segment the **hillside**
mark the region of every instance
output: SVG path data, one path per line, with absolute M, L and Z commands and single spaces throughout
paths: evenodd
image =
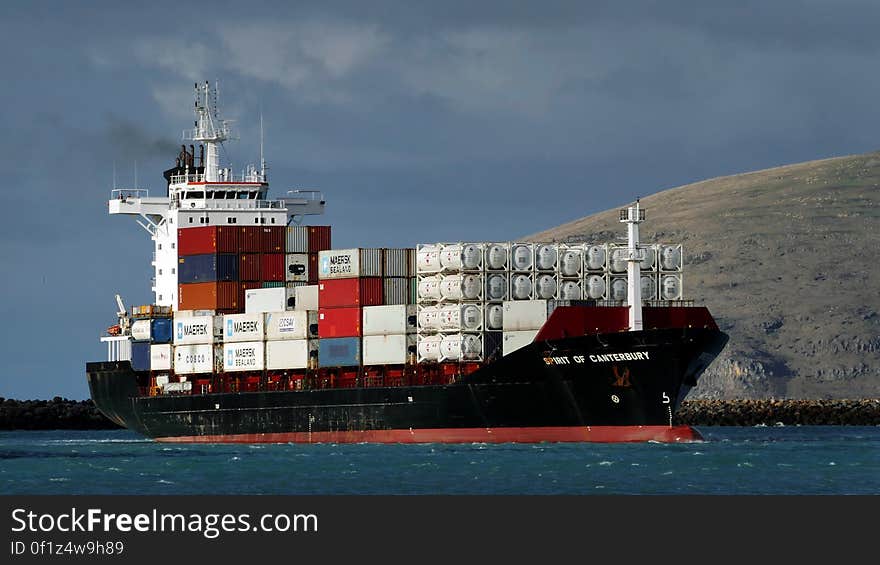
M 880 152 L 808 162 L 714 179 L 666 190 L 640 200 L 648 216 L 642 227 L 643 242 L 682 242 L 685 250 L 685 295 L 708 307 L 731 339 L 725 351 L 713 364 L 689 398 L 785 397 L 794 398 L 851 398 L 880 396 Z M 546 241 L 611 241 L 625 233 L 614 209 L 577 220 L 527 238 Z

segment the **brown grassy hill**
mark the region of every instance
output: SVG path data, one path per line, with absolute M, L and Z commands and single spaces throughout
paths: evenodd
M 850 398 L 880 395 L 880 152 L 820 160 L 714 179 L 666 190 L 640 200 L 648 218 L 641 228 L 644 242 L 682 242 L 685 250 L 684 294 L 709 308 L 732 340 L 689 397 L 743 397 Z M 611 241 L 626 233 L 614 209 L 565 224 L 528 238 L 555 241 Z

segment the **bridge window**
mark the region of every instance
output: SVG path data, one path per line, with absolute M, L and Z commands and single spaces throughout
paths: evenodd
M 176 269 L 174 268 L 172 268 L 172 275 L 175 274 L 176 274 Z
M 275 223 L 275 219 L 273 216 L 270 220 L 270 223 L 274 224 Z
M 188 218 L 189 222 L 189 223 L 193 223 L 193 218 L 191 216 Z

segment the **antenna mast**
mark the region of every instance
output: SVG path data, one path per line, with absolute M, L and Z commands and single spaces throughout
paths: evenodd
M 629 309 L 629 331 L 639 331 L 643 329 L 640 264 L 643 258 L 642 252 L 639 248 L 639 224 L 645 220 L 645 210 L 639 208 L 639 200 L 637 199 L 634 205 L 619 211 L 619 222 L 628 224 L 627 293 Z

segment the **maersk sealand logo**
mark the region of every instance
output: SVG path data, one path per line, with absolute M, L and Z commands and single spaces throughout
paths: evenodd
M 229 367 L 233 366 L 234 362 L 234 357 L 233 350 L 229 348 L 227 358 L 227 367 Z
M 229 337 L 233 336 L 233 322 L 231 319 L 227 321 L 227 337 Z
M 177 327 L 177 337 L 179 341 L 183 339 L 183 324 L 182 322 L 178 322 Z
M 321 273 L 327 275 L 325 274 L 329 274 L 330 267 L 329 266 L 329 257 L 326 256 L 322 258 L 321 263 Z

